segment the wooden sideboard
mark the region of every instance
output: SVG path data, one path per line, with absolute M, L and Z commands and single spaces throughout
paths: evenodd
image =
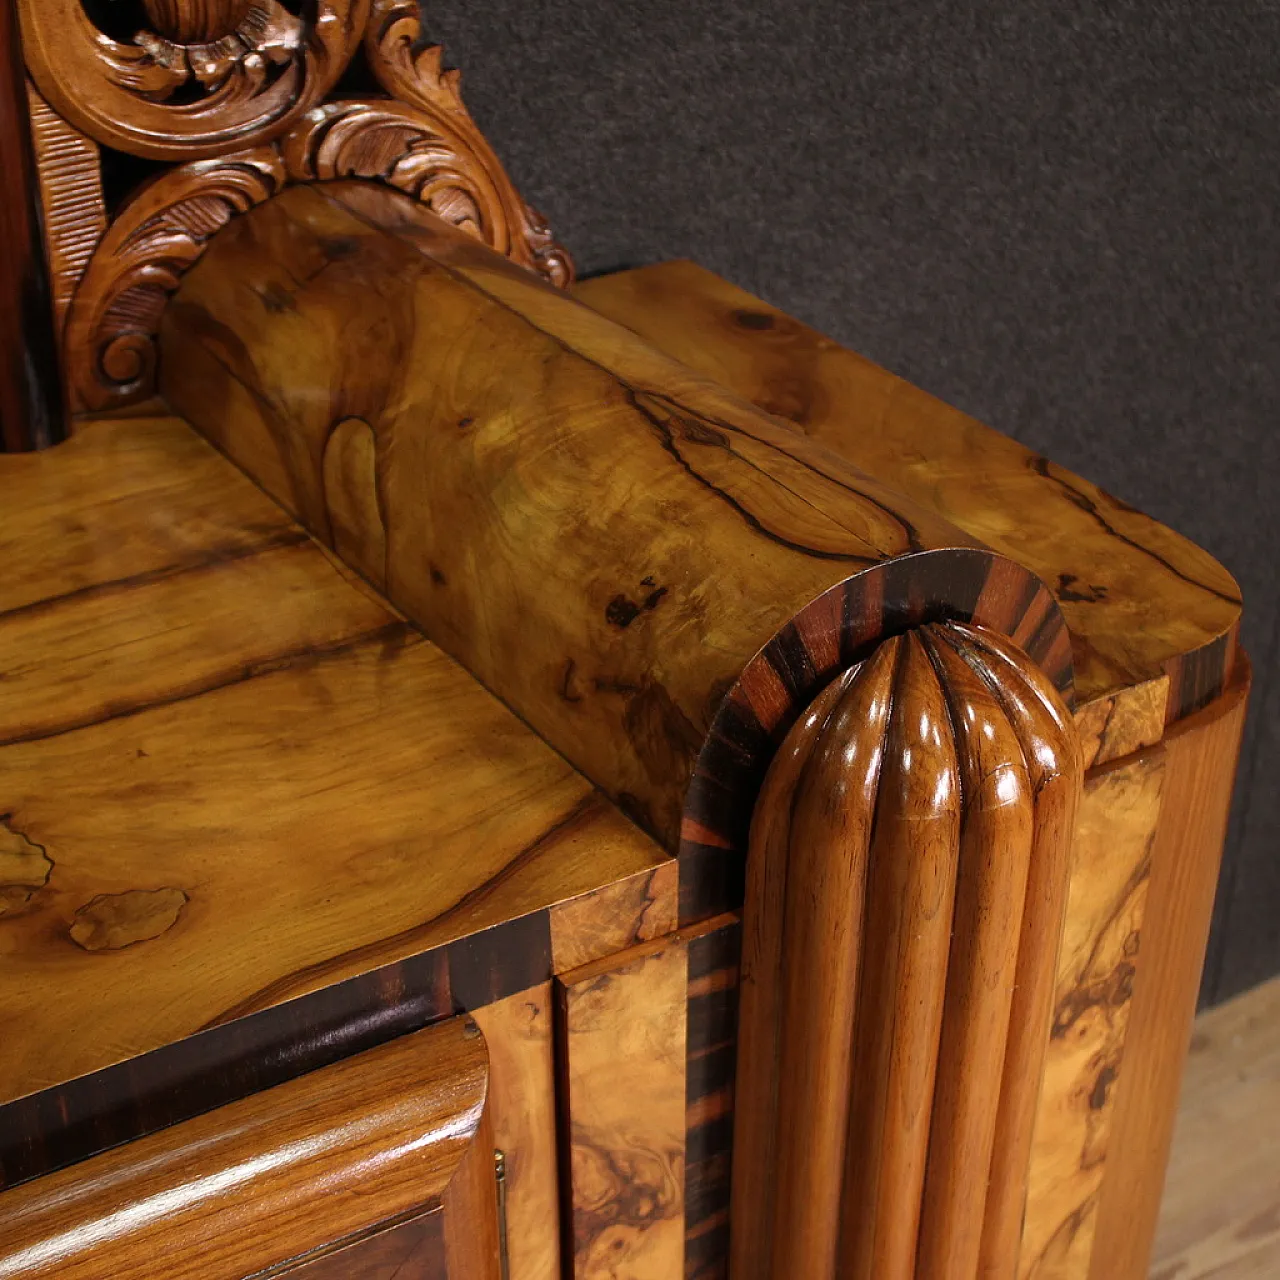
M 0 144 L 29 143 L 32 167 L 25 276 L 47 286 L 65 414 L 23 364 L 0 395 L 8 443 L 68 440 L 0 464 L 0 1276 L 600 1278 L 1139 1280 L 1144 1277 L 1207 931 L 1249 679 L 1230 574 L 1175 533 L 691 263 L 667 263 L 574 284 L 571 260 L 510 184 L 406 1 L 146 0 L 143 32 L 105 30 L 79 0 L 19 0 L 27 117 Z

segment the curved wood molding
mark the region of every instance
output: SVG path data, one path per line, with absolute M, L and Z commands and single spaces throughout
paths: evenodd
M 95 141 L 132 154 L 163 160 L 201 159 L 266 143 L 327 96 L 359 47 L 371 0 L 321 0 L 306 7 L 307 18 L 296 17 L 277 0 L 210 6 L 197 0 L 171 0 L 151 5 L 152 15 L 169 29 L 140 31 L 130 44 L 111 39 L 93 23 L 80 0 L 19 0 L 26 64 L 41 93 L 62 116 Z
M 457 1280 L 498 1280 L 499 1248 L 487 1047 L 478 1027 L 468 1019 L 455 1018 L 119 1147 L 0 1195 L 0 1279 L 143 1280 L 160 1272 L 174 1280 L 221 1280 L 228 1276 L 292 1273 L 314 1277 L 362 1274 L 396 1232 L 424 1260 L 422 1274 Z
M 732 1211 L 732 1274 L 745 1280 L 787 1277 L 911 1280 L 916 1276 L 1009 1280 L 1016 1274 L 1035 1108 L 1048 1038 L 1057 954 L 1066 902 L 1069 847 L 1082 778 L 1081 754 L 1069 713 L 1051 680 L 1013 644 L 983 629 L 950 623 L 925 626 L 884 642 L 866 660 L 831 681 L 787 734 L 767 774 L 753 820 L 744 924 Z
M 668 848 L 698 862 L 681 913 L 688 924 L 740 906 L 746 828 L 764 770 L 792 715 L 834 674 L 893 632 L 944 618 L 970 619 L 1010 637 L 1070 689 L 1070 651 L 1057 609 L 1040 581 L 779 424 L 441 221 L 398 193 L 364 183 L 291 188 L 229 225 L 187 277 L 161 322 L 160 386 L 173 407 L 464 665 Z

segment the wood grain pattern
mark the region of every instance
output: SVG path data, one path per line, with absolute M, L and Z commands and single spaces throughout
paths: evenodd
M 744 933 L 730 1270 L 736 1276 L 875 1277 L 1015 1275 L 1070 864 L 1069 856 L 1082 771 L 1078 743 L 1055 687 L 1006 641 L 963 626 L 934 625 L 885 642 L 869 659 L 834 682 L 793 727 L 771 768 L 754 817 Z
M 424 44 L 417 0 L 332 0 L 296 16 L 271 0 L 158 0 L 147 10 L 152 26 L 124 44 L 100 33 L 78 0 L 41 2 L 23 7 L 28 63 L 43 92 L 32 89 L 33 133 L 63 359 L 73 412 L 98 412 L 141 403 L 154 393 L 154 337 L 160 313 L 184 273 L 222 225 L 285 184 L 357 177 L 390 185 L 515 261 L 564 286 L 573 278 L 572 262 L 536 212 L 523 202 L 462 102 L 457 71 L 444 71 L 442 49 Z M 106 218 L 98 143 L 157 159 L 184 162 L 160 171 Z M 323 99 L 359 48 L 364 78 L 374 80 L 390 97 Z
M 1196 1020 L 1183 1083 L 1150 1280 L 1270 1280 L 1280 1267 L 1280 1223 L 1276 1211 L 1280 1174 L 1280 979 L 1273 980 L 1201 1015 Z
M 295 1280 L 447 1280 L 445 1253 L 443 1212 L 438 1209 L 421 1215 L 402 1225 L 389 1228 L 361 1241 L 332 1251 L 288 1269 L 284 1274 Z
M 5 176 L 5 190 L 0 202 L 0 452 L 42 448 L 62 438 L 63 428 L 45 263 L 40 244 L 36 177 L 31 151 L 19 37 L 13 9 L 7 4 L 0 13 L 0 170 Z
M 1169 705 L 1169 677 L 1161 677 L 1130 686 L 1108 696 L 1097 698 L 1078 707 L 1075 716 L 1076 730 L 1080 737 L 1086 767 L 1095 767 L 1133 755 L 1159 742 L 1164 737 L 1166 709 Z
M 690 1009 L 704 1031 L 708 1023 L 690 997 L 690 947 L 737 924 L 718 919 L 560 976 L 557 981 L 562 1085 L 567 1163 L 562 1170 L 563 1198 L 573 1217 L 566 1225 L 565 1248 L 574 1280 L 600 1280 L 613 1276 L 658 1280 L 685 1275 L 687 1129 L 693 1127 L 687 1098 Z
M 29 1280 L 152 1277 L 159 1259 L 174 1280 L 216 1280 L 271 1271 L 347 1243 L 345 1275 L 357 1274 L 364 1245 L 353 1242 L 378 1228 L 440 1210 L 445 1264 L 434 1273 L 455 1280 L 498 1280 L 493 1152 L 487 1117 L 488 1060 L 483 1038 L 473 1024 L 455 1019 L 94 1158 L 85 1164 L 0 1194 L 0 1276 Z M 375 1261 L 387 1241 L 376 1240 Z
M 934 509 L 968 533 L 1030 568 L 1054 591 L 1072 635 L 1078 702 L 1083 707 L 1169 675 L 1167 718 L 1177 719 L 1221 694 L 1229 679 L 1240 610 L 1240 591 L 1225 569 L 1192 543 L 1089 483 L 983 425 L 693 263 L 674 262 L 584 281 L 576 292 L 586 303 L 845 457 L 868 474 Z
M 1090 1280 L 1137 1280 L 1147 1274 L 1185 1057 L 1190 1036 L 1225 833 L 1251 675 L 1247 661 L 1242 659 L 1226 695 L 1183 723 L 1166 738 L 1164 798 L 1152 845 L 1151 877 L 1124 1064 L 1117 1088 L 1110 1154 L 1103 1179 Z
M 591 894 L 553 907 L 550 913 L 552 960 L 556 973 L 562 973 L 673 932 L 678 926 L 678 863 L 672 858 L 651 870 L 645 870 L 605 886 Z
M 1073 846 L 1066 922 L 1054 996 L 1054 1014 L 1036 1123 L 1019 1268 L 1020 1280 L 1078 1280 L 1087 1274 L 1097 1222 L 1098 1194 L 1109 1150 L 1118 1077 L 1123 1073 L 1134 977 L 1139 958 L 1150 871 L 1151 842 L 1159 816 L 1164 780 L 1164 752 L 1158 748 L 1090 774 L 1085 783 Z
M 186 269 L 200 257 L 212 236 L 233 217 L 269 197 L 285 183 L 285 169 L 277 148 L 261 146 L 233 151 L 224 156 L 163 172 L 148 183 L 120 210 L 93 247 L 93 253 L 77 274 L 62 333 L 64 368 L 73 412 L 103 411 L 131 404 L 154 393 L 154 335 L 161 313 Z
M 1070 687 L 1068 643 L 1052 600 L 1036 579 L 854 471 L 399 197 L 366 184 L 290 189 L 230 225 L 184 282 L 163 321 L 162 385 L 168 400 L 326 542 L 335 538 L 322 459 L 333 428 L 355 415 L 373 429 L 389 598 L 683 860 L 709 849 L 708 865 L 688 870 L 695 891 L 741 868 L 746 818 L 774 743 L 734 684 L 757 655 L 784 686 L 783 716 L 885 632 L 942 615 L 976 619 L 1013 637 Z M 740 884 L 682 903 L 682 920 L 696 920 L 741 902 Z M 692 839 L 681 848 L 682 819 L 692 820 Z M 350 327 L 357 296 L 361 329 Z
M 556 1073 L 553 1034 L 554 1011 L 552 986 L 549 982 L 476 1010 L 473 1018 L 484 1033 L 490 1051 L 490 1108 L 494 1144 L 505 1154 L 506 1214 L 509 1272 L 503 1280 L 558 1280 L 561 1275 L 557 1148 Z
M 581 936 L 643 930 L 647 902 L 621 895 L 575 899 L 664 866 L 666 857 L 494 699 L 313 543 L 270 500 L 177 421 L 135 419 L 95 425 L 55 452 L 0 459 L 0 547 L 11 567 L 0 587 L 0 807 L 7 858 L 0 862 L 0 1009 L 24 1034 L 0 1041 L 0 1167 L 5 1181 L 28 1176 L 395 1034 L 523 990 L 552 976 L 550 907 L 572 912 Z

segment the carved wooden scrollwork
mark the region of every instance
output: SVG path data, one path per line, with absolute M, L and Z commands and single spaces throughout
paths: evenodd
M 829 685 L 792 729 L 775 758 L 755 810 L 748 869 L 734 1159 L 732 1274 L 745 1280 L 791 1277 L 910 1280 L 939 1276 L 1012 1280 L 1016 1273 L 1034 1117 L 1049 1030 L 1057 954 L 1065 908 L 1070 840 L 1083 769 L 1071 719 L 1050 681 L 1011 643 L 979 628 L 948 624 L 925 627 L 883 643 L 870 658 Z
M 554 284 L 563 288 L 573 282 L 573 263 L 566 251 L 555 243 L 543 218 L 518 196 L 496 155 L 462 103 L 459 71 L 442 69 L 442 49 L 438 46 L 423 47 L 419 0 L 374 0 L 366 38 L 366 54 L 378 82 L 393 98 L 419 108 L 447 146 L 465 160 L 467 177 L 487 194 L 484 206 L 490 223 L 484 237 L 491 247 L 522 264 L 535 268 Z
M 506 229 L 497 192 L 486 174 L 465 158 L 418 109 L 396 101 L 352 101 L 331 103 L 312 112 L 284 138 L 281 148 L 289 177 L 295 181 L 319 181 L 350 177 L 377 178 L 414 197 L 447 221 L 492 244 Z
M 214 232 L 235 215 L 292 183 L 356 177 L 387 183 L 415 198 L 436 214 L 562 287 L 573 281 L 572 263 L 539 216 L 524 203 L 462 102 L 457 71 L 444 70 L 439 46 L 423 46 L 417 0 L 350 0 L 306 6 L 312 25 L 272 0 L 144 0 L 154 31 L 140 33 L 131 46 L 112 41 L 92 27 L 78 0 L 22 0 L 28 61 L 33 75 L 59 112 L 80 127 L 60 126 L 89 156 L 97 154 L 90 137 L 135 153 L 188 160 L 146 186 L 121 210 L 85 265 L 80 227 L 105 218 L 100 187 L 89 210 L 82 196 L 51 187 L 46 210 L 47 239 L 63 286 L 60 307 L 75 286 L 60 336 L 73 410 L 104 411 L 151 395 L 155 327 L 167 298 Z M 321 100 L 361 44 L 370 69 L 390 98 L 367 100 Z M 91 54 L 121 97 L 99 92 L 75 70 Z M 231 137 L 249 142 L 214 160 L 188 158 L 224 149 Z M 52 24 L 60 14 L 71 39 L 55 46 Z M 33 90 L 33 103 L 55 122 L 60 118 Z M 185 95 L 197 82 L 201 89 L 190 102 Z
M 58 113 L 95 141 L 139 156 L 179 161 L 210 157 L 268 142 L 329 93 L 359 47 L 371 0 L 315 0 L 300 17 L 277 0 L 149 0 L 146 10 L 156 29 L 141 30 L 130 43 L 116 40 L 97 28 L 80 0 L 19 0 L 26 64 L 42 94 Z
M 163 308 L 187 269 L 200 257 L 208 241 L 230 218 L 269 198 L 285 184 L 284 163 L 275 147 L 262 147 L 174 169 L 144 188 L 106 234 L 90 262 L 71 305 L 64 334 L 65 359 L 74 409 L 99 411 L 125 404 L 151 392 L 155 359 L 155 333 Z

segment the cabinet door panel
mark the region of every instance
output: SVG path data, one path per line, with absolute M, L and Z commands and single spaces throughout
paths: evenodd
M 242 1280 L 246 1277 L 294 1275 L 306 1280 L 498 1280 L 499 1255 L 494 1152 L 488 1109 L 489 1063 L 485 1039 L 471 1019 L 457 1018 L 231 1104 L 0 1194 L 0 1280 L 97 1280 L 108 1275 L 115 1280 Z

